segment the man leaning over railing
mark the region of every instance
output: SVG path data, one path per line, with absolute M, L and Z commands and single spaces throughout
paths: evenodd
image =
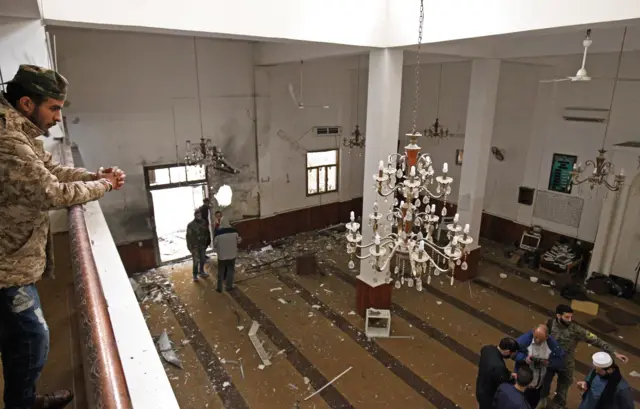
M 44 317 L 35 284 L 44 275 L 53 277 L 53 248 L 48 211 L 100 199 L 105 193 L 123 186 L 126 174 L 117 168 L 100 169 L 95 174 L 84 169 L 62 166 L 53 160 L 51 154 L 45 151 L 39 136 L 49 136 L 49 129 L 61 121 L 61 110 L 66 99 L 68 81 L 55 71 L 31 65 L 21 65 L 0 99 L 0 349 L 4 371 L 4 401 L 6 409 L 30 409 L 63 408 L 73 400 L 72 391 L 64 390 L 47 395 L 36 395 L 36 383 L 47 359 L 49 347 L 49 330 Z

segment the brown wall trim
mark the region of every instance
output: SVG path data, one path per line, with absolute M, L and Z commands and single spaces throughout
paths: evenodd
M 528 231 L 531 226 L 524 225 L 517 222 L 483 212 L 480 229 L 480 237 L 502 244 L 509 245 L 520 241 L 523 232 Z M 566 236 L 561 234 L 543 229 L 542 235 L 541 248 L 549 248 L 559 239 Z M 457 205 L 453 203 L 447 203 L 447 214 L 452 215 L 457 211 Z M 431 199 L 436 206 L 438 216 L 443 206 L 443 201 Z M 582 240 L 582 247 L 587 250 L 593 249 L 594 243 Z
M 235 226 L 243 239 L 242 247 L 256 246 L 300 233 L 318 229 L 348 221 L 351 211 L 355 211 L 356 217 L 360 217 L 362 210 L 362 198 L 356 198 L 346 202 L 338 202 L 287 212 L 269 217 L 238 222 Z M 121 259 L 126 270 L 129 275 L 149 270 L 157 267 L 156 248 L 154 239 L 148 239 L 117 246 Z
M 131 409 L 132 405 L 117 347 L 105 298 L 102 290 L 84 217 L 84 210 L 81 205 L 69 208 L 68 217 L 72 268 L 74 277 L 74 284 L 82 343 L 82 354 L 85 371 L 85 380 L 89 407 L 101 407 L 107 409 Z
M 356 217 L 362 217 L 362 198 L 356 198 L 345 202 L 336 202 L 283 213 L 269 217 L 246 220 L 239 222 L 235 225 L 243 239 L 243 247 L 256 246 L 300 233 L 318 229 L 348 221 L 351 211 L 355 212 Z M 149 270 L 157 267 L 156 248 L 153 238 L 132 243 L 117 246 L 119 253 L 126 270 L 130 275 Z M 530 227 L 493 215 L 483 213 L 480 232 L 481 237 L 503 244 L 511 244 L 520 240 L 522 233 Z M 551 247 L 562 235 L 557 233 L 544 230 L 541 244 L 542 248 Z M 448 214 L 453 214 L 457 209 L 456 204 L 448 203 L 447 208 Z M 593 243 L 583 241 L 583 247 L 587 250 L 593 249 Z M 440 200 L 434 200 L 439 215 L 443 204 Z

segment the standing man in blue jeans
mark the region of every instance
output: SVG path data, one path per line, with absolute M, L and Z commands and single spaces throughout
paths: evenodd
M 125 174 L 114 167 L 94 173 L 82 169 L 62 166 L 53 160 L 51 154 L 45 151 L 40 136 L 49 136 L 49 129 L 61 121 L 61 110 L 65 102 L 68 83 L 64 77 L 52 70 L 30 65 L 22 65 L 0 98 L 0 347 L 4 376 L 4 409 L 61 409 L 73 400 L 72 391 L 64 390 L 48 395 L 36 395 L 36 384 L 47 359 L 49 348 L 49 329 L 45 320 L 35 284 L 44 276 L 53 277 L 54 262 L 51 231 L 48 211 L 100 199 L 106 192 L 123 187 Z
M 218 268 L 217 287 L 216 291 L 221 293 L 223 291 L 222 286 L 223 280 L 225 283 L 225 288 L 228 292 L 233 289 L 234 276 L 235 272 L 235 264 L 237 256 L 238 245 L 242 241 L 236 229 L 232 227 L 229 222 L 225 217 L 221 217 L 220 222 L 220 226 L 215 235 L 213 247 L 217 254 L 218 258 Z

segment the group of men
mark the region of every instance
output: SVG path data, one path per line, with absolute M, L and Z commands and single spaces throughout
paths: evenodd
M 241 239 L 236 229 L 232 227 L 220 211 L 215 211 L 213 231 L 213 248 L 217 255 L 218 263 L 217 286 L 216 291 L 221 292 L 225 289 L 229 291 L 233 289 L 235 270 L 235 263 L 237 256 L 237 247 Z M 194 211 L 194 219 L 187 225 L 186 236 L 187 247 L 192 256 L 193 264 L 193 281 L 197 282 L 200 277 L 204 278 L 208 277 L 205 267 L 208 259 L 206 252 L 212 243 L 209 219 L 211 208 L 210 199 L 204 198 L 203 205 Z
M 516 339 L 507 337 L 501 340 L 498 346 L 488 345 L 482 348 L 476 385 L 476 396 L 480 409 L 522 409 L 565 408 L 569 388 L 572 384 L 575 365 L 575 351 L 578 343 L 582 341 L 603 350 L 592 355 L 593 368 L 583 381 L 578 382 L 577 386 L 582 394 L 582 400 L 579 409 L 633 409 L 634 405 L 630 387 L 622 377 L 614 358 L 625 364 L 628 360 L 627 357 L 619 353 L 611 346 L 573 321 L 573 311 L 570 306 L 562 304 L 556 307 L 556 316 Z M 552 381 L 557 374 L 556 395 L 549 402 Z M 513 374 L 506 366 L 505 359 L 514 359 L 515 367 Z
M 5 409 L 62 409 L 74 399 L 71 391 L 63 390 L 48 394 L 36 394 L 36 383 L 47 360 L 50 342 L 49 329 L 44 316 L 35 284 L 44 276 L 53 277 L 53 245 L 48 211 L 100 199 L 108 192 L 122 188 L 126 177 L 122 171 L 114 167 L 91 172 L 84 169 L 63 166 L 53 160 L 52 155 L 45 151 L 40 136 L 49 136 L 49 129 L 61 121 L 61 110 L 66 101 L 68 81 L 55 71 L 31 65 L 21 65 L 0 97 L 0 350 L 3 368 Z

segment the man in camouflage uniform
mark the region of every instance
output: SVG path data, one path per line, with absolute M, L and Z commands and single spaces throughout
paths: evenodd
M 564 367 L 557 371 L 548 371 L 541 394 L 541 400 L 537 407 L 538 409 L 546 407 L 548 397 L 550 393 L 551 383 L 556 372 L 558 376 L 556 394 L 553 400 L 556 408 L 564 408 L 566 404 L 568 389 L 573 384 L 573 375 L 575 367 L 575 351 L 579 342 L 585 342 L 606 352 L 614 355 L 625 364 L 628 361 L 627 357 L 616 352 L 614 348 L 607 343 L 600 339 L 594 334 L 580 326 L 572 321 L 573 311 L 571 307 L 567 305 L 561 304 L 556 307 L 556 317 L 548 320 L 547 325 L 550 335 L 554 338 L 565 353 Z
M 194 220 L 187 225 L 186 238 L 187 248 L 192 255 L 193 263 L 193 280 L 194 282 L 198 281 L 198 276 L 206 277 L 209 275 L 204 271 L 204 266 L 206 262 L 206 250 L 211 243 L 211 237 L 208 223 L 203 217 L 201 209 L 199 208 L 194 211 Z
M 43 135 L 48 136 L 48 129 L 61 121 L 61 110 L 66 99 L 67 81 L 55 71 L 23 64 L 0 97 L 0 349 L 4 373 L 4 401 L 6 409 L 28 409 L 63 408 L 74 398 L 70 391 L 59 391 L 49 395 L 36 395 L 36 383 L 46 362 L 49 349 L 49 330 L 44 317 L 35 284 L 43 275 L 53 276 L 53 250 L 48 211 L 99 199 L 107 192 L 124 184 L 124 174 L 113 169 L 92 173 L 85 170 L 62 166 L 53 160 L 51 154 L 44 150 L 42 141 L 35 139 Z

